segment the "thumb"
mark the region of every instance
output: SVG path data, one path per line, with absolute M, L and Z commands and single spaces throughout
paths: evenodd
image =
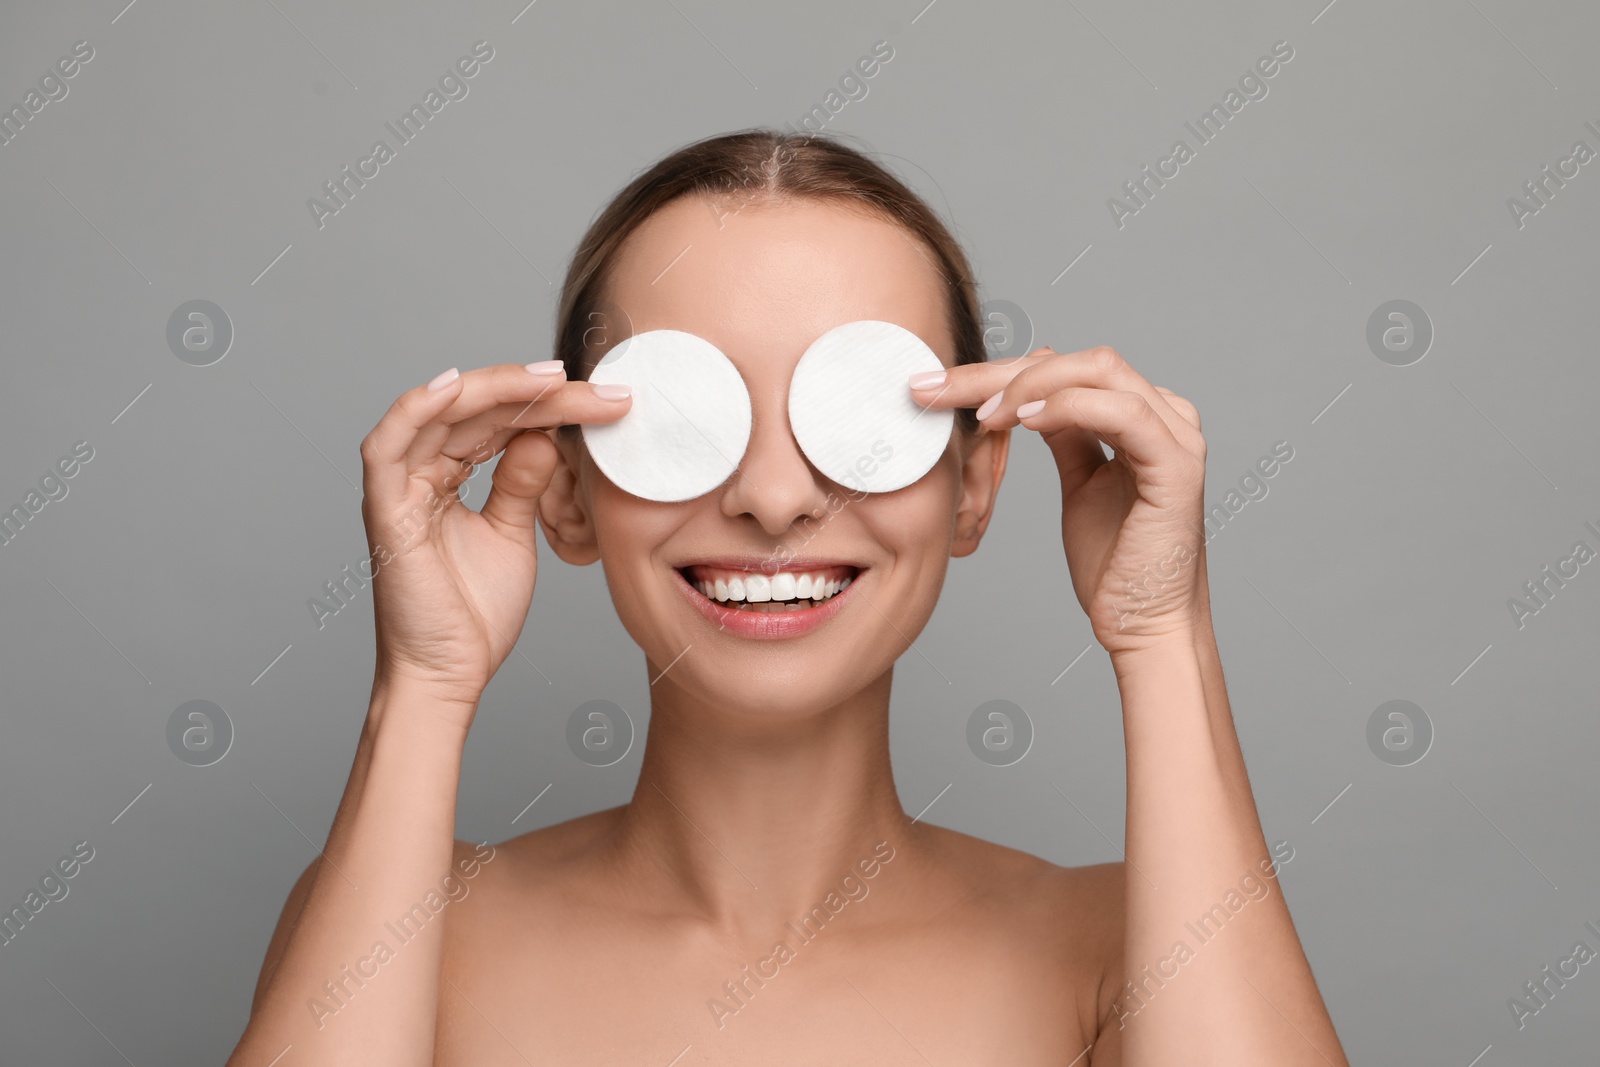
M 531 430 L 515 436 L 506 446 L 492 476 L 492 488 L 480 513 L 498 533 L 514 540 L 531 542 L 539 499 L 549 486 L 558 457 L 557 447 L 548 434 L 538 430 Z

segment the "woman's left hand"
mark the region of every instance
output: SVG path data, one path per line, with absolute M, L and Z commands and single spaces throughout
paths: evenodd
M 1185 637 L 1207 623 L 1203 576 L 1205 537 L 1203 511 L 1206 447 L 1196 406 L 1171 391 L 1153 386 L 1110 347 L 1100 347 L 1066 354 L 1043 348 L 1009 360 L 947 367 L 945 383 L 912 391 L 917 403 L 936 408 L 978 407 L 984 432 L 1020 425 L 1040 432 L 1056 460 L 1062 491 L 1062 535 L 1073 586 L 1100 643 L 1113 653 L 1137 649 L 1174 636 Z M 1114 450 L 1111 459 L 1103 455 L 1101 440 Z

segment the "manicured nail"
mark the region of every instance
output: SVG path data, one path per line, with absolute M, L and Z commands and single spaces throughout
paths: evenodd
M 1016 411 L 1016 416 L 1020 419 L 1036 414 L 1046 406 L 1046 401 L 1041 399 L 1029 402 L 1018 407 Z
M 988 417 L 998 406 L 1004 390 L 1002 390 L 989 398 L 976 412 L 976 418 L 980 421 Z
M 912 389 L 927 389 L 943 384 L 948 376 L 943 370 L 916 373 L 909 378 L 909 384 Z
M 440 374 L 429 382 L 427 388 L 431 391 L 437 391 L 447 386 L 459 377 L 459 370 L 456 368 L 452 368 Z
M 537 375 L 557 375 L 565 372 L 565 366 L 561 360 L 552 358 L 525 364 L 526 369 L 531 373 Z
M 629 397 L 631 393 L 629 386 L 613 383 L 594 385 L 594 394 L 603 399 L 618 400 Z

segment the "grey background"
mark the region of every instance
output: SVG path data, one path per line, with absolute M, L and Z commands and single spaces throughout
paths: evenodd
M 1600 963 L 1586 967 L 1519 1033 L 1506 1001 L 1600 922 L 1594 827 L 1600 563 L 1590 563 L 1520 629 L 1506 602 L 1600 523 L 1594 301 L 1600 162 L 1591 162 L 1519 230 L 1506 202 L 1580 139 L 1600 150 L 1595 6 L 1573 2 L 1025 4 L 667 3 L 240 3 L 6 4 L 0 25 L 0 102 L 9 107 L 81 39 L 96 55 L 0 154 L 1 506 L 9 509 L 80 439 L 95 457 L 0 555 L 5 742 L 0 745 L 0 906 L 13 907 L 80 838 L 96 856 L 0 955 L 5 1063 L 220 1063 L 239 1036 L 266 941 L 290 885 L 324 839 L 349 769 L 372 675 L 370 597 L 317 627 L 305 602 L 363 554 L 357 445 L 397 394 L 446 368 L 549 356 L 556 282 L 587 221 L 631 175 L 686 141 L 751 125 L 797 123 L 880 38 L 895 55 L 827 128 L 854 136 L 944 212 L 971 254 L 986 297 L 1022 307 L 1037 345 L 1114 345 L 1148 378 L 1197 402 L 1210 446 L 1209 505 L 1283 439 L 1295 456 L 1209 545 L 1213 600 L 1231 698 L 1268 837 L 1296 848 L 1281 877 L 1301 936 L 1353 1063 L 1558 1064 L 1594 1055 Z M 1115 680 L 1069 588 L 1049 452 L 1020 429 L 998 515 L 978 556 L 954 562 L 939 610 L 897 670 L 892 745 L 904 806 L 931 821 L 1075 865 L 1117 859 L 1124 829 L 1123 749 Z M 489 690 L 466 751 L 458 835 L 495 841 L 627 799 L 643 746 L 606 769 L 581 763 L 565 744 L 566 716 L 584 700 L 611 699 L 647 723 L 645 664 L 617 621 L 599 572 L 570 568 L 548 553 L 522 642 Z M 305 204 L 481 38 L 496 50 L 469 87 L 320 231 Z M 1282 39 L 1295 57 L 1120 230 L 1106 203 Z M 965 743 L 971 709 L 996 698 L 1021 705 L 1037 733 L 1027 757 L 1007 768 L 980 762 Z M 223 706 L 236 731 L 229 754 L 211 767 L 185 765 L 165 742 L 172 709 L 197 698 Z M 192 298 L 220 304 L 236 332 L 225 359 L 195 368 L 167 348 L 167 317 Z M 1367 317 L 1393 298 L 1420 304 L 1436 331 L 1425 359 L 1395 368 L 1368 349 Z M 1391 767 L 1367 747 L 1367 718 L 1391 698 L 1422 706 L 1436 734 L 1426 759 Z

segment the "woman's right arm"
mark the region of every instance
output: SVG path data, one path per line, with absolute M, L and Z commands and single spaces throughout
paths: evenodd
M 587 383 L 568 383 L 561 373 L 529 373 L 541 365 L 498 365 L 440 378 L 402 394 L 362 444 L 364 472 L 363 518 L 372 550 L 377 659 L 371 700 L 346 789 L 322 853 L 296 881 L 268 947 L 247 1027 L 227 1064 L 267 1067 L 292 1050 L 283 1067 L 368 1062 L 394 1067 L 432 1064 L 446 909 L 430 910 L 426 899 L 442 900 L 441 882 L 456 869 L 455 814 L 462 752 L 479 698 L 521 632 L 534 591 L 537 506 L 557 467 L 557 446 L 543 427 L 612 421 L 631 409 L 629 400 L 602 397 Z M 457 491 L 465 473 L 502 451 L 484 507 L 476 513 L 462 504 Z
M 411 682 L 389 686 L 375 685 L 349 782 L 322 855 L 307 868 L 290 895 L 268 949 L 247 1028 L 228 1065 L 266 1065 L 293 1046 L 292 1064 L 431 1064 L 445 913 L 432 920 L 423 900 L 453 869 L 456 796 L 466 729 L 451 720 L 468 718 L 453 700 Z

